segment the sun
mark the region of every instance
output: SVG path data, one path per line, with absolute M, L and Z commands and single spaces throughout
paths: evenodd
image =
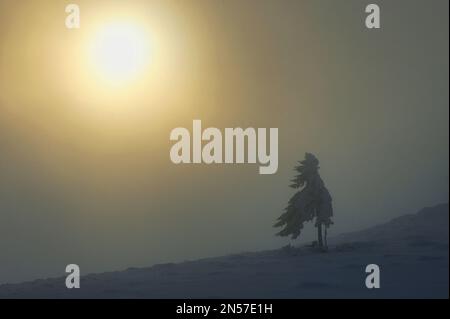
M 148 35 L 143 28 L 129 22 L 118 22 L 105 25 L 100 28 L 92 39 L 90 54 L 92 64 L 99 76 L 111 83 L 116 84 L 124 83 L 133 79 L 143 72 L 150 61 L 150 45 Z

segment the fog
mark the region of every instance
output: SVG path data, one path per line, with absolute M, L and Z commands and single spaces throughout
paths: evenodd
M 291 242 L 288 238 L 277 238 L 272 226 L 295 191 L 288 187 L 294 174 L 293 168 L 306 152 L 314 153 L 320 161 L 320 173 L 333 198 L 335 224 L 329 231 L 329 236 L 362 228 L 448 200 L 449 126 L 448 1 L 375 1 L 381 7 L 381 30 L 368 30 L 364 24 L 366 2 L 353 0 L 341 1 L 199 1 L 78 1 L 82 15 L 81 30 L 65 30 L 64 4 L 60 1 L 0 1 L 0 283 L 63 275 L 66 264 L 77 263 L 85 274 L 240 252 L 282 247 Z M 161 50 L 154 60 L 156 71 L 127 92 L 112 92 L 89 80 L 78 51 L 98 16 L 105 17 L 118 12 L 148 21 Z M 203 127 L 279 128 L 278 172 L 272 175 L 260 175 L 256 165 L 195 164 L 175 165 L 170 159 L 170 131 L 177 127 L 191 128 L 193 119 L 200 119 Z M 295 243 L 311 241 L 316 230 L 310 223 Z

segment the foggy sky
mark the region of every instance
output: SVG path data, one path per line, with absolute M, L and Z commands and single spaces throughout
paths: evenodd
M 288 238 L 276 238 L 272 225 L 294 193 L 288 186 L 296 163 L 307 152 L 313 152 L 320 160 L 320 173 L 332 195 L 335 217 L 329 235 L 360 229 L 421 208 L 448 201 L 449 126 L 448 63 L 448 1 L 373 1 L 381 7 L 381 30 L 367 30 L 364 25 L 366 1 L 293 1 L 111 1 L 73 1 L 82 7 L 82 32 L 89 32 L 89 23 L 98 15 L 107 15 L 111 7 L 138 11 L 146 15 L 172 45 L 165 58 L 166 73 L 155 81 L 161 85 L 156 89 L 150 85 L 138 89 L 139 99 L 131 92 L 117 102 L 99 97 L 83 88 L 78 72 L 76 44 L 81 33 L 71 33 L 64 29 L 64 3 L 60 1 L 0 1 L 0 283 L 63 275 L 66 264 L 77 263 L 84 274 L 254 250 L 276 248 L 290 243 Z M 193 119 L 201 119 L 203 127 L 277 127 L 279 131 L 279 169 L 275 175 L 259 175 L 257 165 L 174 165 L 169 159 L 169 133 L 175 126 L 191 129 Z M 114 103 L 144 109 L 140 116 L 112 120 L 109 107 Z M 314 225 L 309 223 L 297 242 L 308 241 L 314 237 Z M 97 109 L 100 116 L 88 118 L 80 109 Z

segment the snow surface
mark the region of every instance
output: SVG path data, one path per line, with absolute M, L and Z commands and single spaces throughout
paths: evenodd
M 362 231 L 340 235 L 329 240 L 330 250 L 325 253 L 316 251 L 311 247 L 305 246 L 297 247 L 287 246 L 277 250 L 241 253 L 227 256 L 178 263 L 158 264 L 148 268 L 132 268 L 122 271 L 88 275 L 81 277 L 81 289 L 67 289 L 65 285 L 65 277 L 39 280 L 20 284 L 6 284 L 0 286 L 0 298 L 449 298 L 449 208 L 447 203 L 433 207 L 425 208 L 416 214 L 402 216 L 391 221 Z M 374 263 L 380 266 L 381 274 L 381 289 L 367 289 L 365 285 L 365 266 Z

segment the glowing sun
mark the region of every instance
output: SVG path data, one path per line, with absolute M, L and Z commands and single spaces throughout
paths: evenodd
M 120 83 L 130 80 L 134 78 L 143 71 L 150 61 L 150 47 L 148 36 L 144 29 L 130 23 L 113 23 L 101 27 L 95 35 L 91 47 L 91 59 L 96 70 L 100 76 L 112 83 Z

